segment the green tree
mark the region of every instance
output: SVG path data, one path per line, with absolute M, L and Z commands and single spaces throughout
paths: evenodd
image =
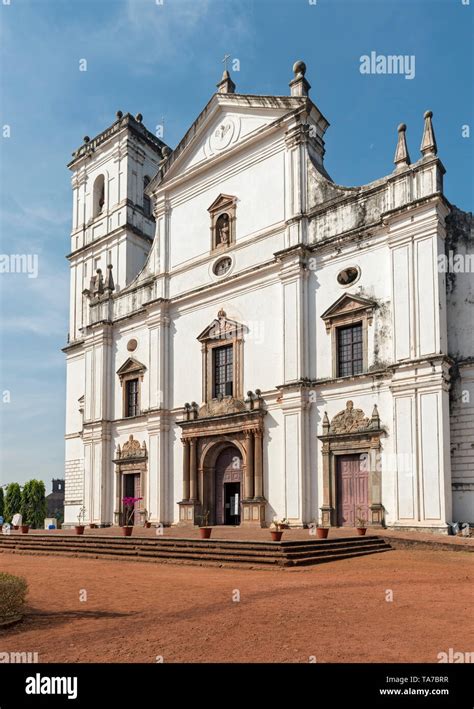
M 3 487 L 0 487 L 0 516 L 4 517 L 4 494 Z
M 6 489 L 6 493 L 4 503 L 4 512 L 5 520 L 11 523 L 14 514 L 20 511 L 21 501 L 21 491 L 19 483 L 10 483 Z
M 34 479 L 27 482 L 24 486 L 21 495 L 21 504 L 20 508 L 23 523 L 33 528 L 43 528 L 46 512 L 45 486 L 43 482 Z

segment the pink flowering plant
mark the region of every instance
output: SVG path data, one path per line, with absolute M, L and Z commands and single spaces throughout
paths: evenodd
M 123 497 L 122 501 L 125 513 L 125 526 L 132 526 L 131 524 L 135 509 L 135 503 L 143 499 L 142 497 Z

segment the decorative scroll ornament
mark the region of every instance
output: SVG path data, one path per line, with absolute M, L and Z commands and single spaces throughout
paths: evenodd
M 131 433 L 127 442 L 123 444 L 122 450 L 118 446 L 117 453 L 120 459 L 132 458 L 147 457 L 147 451 L 145 441 L 140 445 L 139 441 L 135 440 Z
M 375 404 L 371 418 L 366 417 L 363 409 L 354 409 L 353 401 L 349 400 L 346 403 L 346 409 L 336 414 L 329 425 L 326 413 L 323 423 L 323 427 L 324 433 L 335 434 L 345 434 L 377 429 L 380 429 L 380 420 L 377 407 Z

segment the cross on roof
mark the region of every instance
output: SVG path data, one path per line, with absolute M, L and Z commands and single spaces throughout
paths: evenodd
M 230 60 L 230 56 L 229 54 L 225 54 L 223 59 L 221 60 L 224 64 L 225 68 L 226 71 L 227 69 L 227 62 L 229 58 Z

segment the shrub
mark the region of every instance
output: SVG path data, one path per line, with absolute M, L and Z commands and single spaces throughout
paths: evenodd
M 6 573 L 0 572 L 0 623 L 1 623 L 21 617 L 24 611 L 24 606 L 28 588 L 26 579 Z
M 0 516 L 4 517 L 4 494 L 3 487 L 0 487 Z
M 19 483 L 11 483 L 6 487 L 6 492 L 4 506 L 4 512 L 5 520 L 11 523 L 14 514 L 20 512 L 21 500 L 21 491 Z

